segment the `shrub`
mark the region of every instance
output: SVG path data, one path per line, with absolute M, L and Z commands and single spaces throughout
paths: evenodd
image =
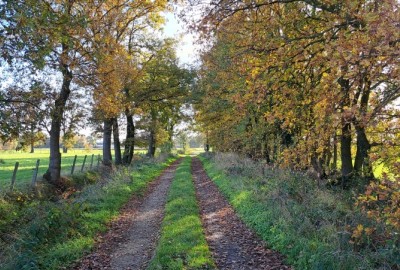
M 397 255 L 400 262 L 400 180 L 391 180 L 387 178 L 384 178 L 380 180 L 371 182 L 367 187 L 364 194 L 360 194 L 357 199 L 356 205 L 368 218 L 367 222 L 361 223 L 353 227 L 352 242 L 358 250 L 359 249 L 366 247 L 373 249 L 392 249 Z

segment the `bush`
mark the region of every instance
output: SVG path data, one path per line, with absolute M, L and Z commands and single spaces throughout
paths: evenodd
M 369 219 L 369 223 L 359 223 L 353 230 L 352 239 L 352 243 L 360 249 L 367 246 L 367 247 L 376 249 L 381 248 L 386 248 L 387 246 L 400 247 L 400 181 L 396 180 L 390 180 L 386 178 L 377 181 L 373 181 L 368 185 L 364 194 L 360 194 L 357 199 L 356 204 Z M 397 249 L 398 256 L 400 259 L 400 249 Z

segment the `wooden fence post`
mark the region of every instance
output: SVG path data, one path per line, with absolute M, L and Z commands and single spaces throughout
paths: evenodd
M 81 172 L 83 172 L 85 165 L 87 157 L 87 155 L 85 155 L 84 158 L 81 169 Z
M 75 155 L 72 166 L 71 171 L 71 175 L 73 175 L 75 168 L 76 161 L 77 159 L 77 155 Z
M 98 156 L 97 164 L 97 168 L 99 168 L 100 164 L 101 157 L 100 159 L 100 153 Z
M 93 153 L 91 157 L 90 170 L 92 170 L 94 159 L 94 155 Z
M 40 159 L 38 159 L 36 163 L 36 166 L 33 173 L 32 180 L 32 186 L 35 187 L 36 185 L 37 177 L 40 163 Z
M 11 182 L 10 190 L 13 191 L 15 183 L 17 173 L 19 165 L 19 162 L 17 162 L 16 161 L 15 166 L 12 177 Z

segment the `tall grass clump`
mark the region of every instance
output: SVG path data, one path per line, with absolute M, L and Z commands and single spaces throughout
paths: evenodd
M 355 204 L 357 194 L 351 191 L 334 190 L 324 186 L 318 186 L 317 182 L 301 172 L 296 172 L 269 167 L 264 164 L 240 157 L 234 154 L 217 154 L 200 157 L 208 174 L 231 203 L 243 220 L 259 234 L 268 244 L 272 248 L 277 250 L 286 255 L 288 263 L 299 269 L 400 269 L 400 241 L 388 241 L 375 245 L 367 239 L 361 244 L 355 241 L 355 233 L 362 223 L 379 231 L 383 231 L 383 225 L 367 217 Z
M 64 192 L 60 194 L 47 196 L 37 192 L 29 194 L 20 192 L 6 194 L 0 201 L 0 269 L 58 269 L 72 264 L 92 248 L 94 244 L 96 234 L 105 230 L 107 223 L 117 216 L 121 207 L 135 194 L 139 196 L 144 192 L 148 183 L 157 177 L 165 167 L 176 158 L 169 158 L 163 162 L 145 159 L 135 161 L 135 165 L 131 167 L 121 167 L 105 175 L 89 173 L 65 180 Z

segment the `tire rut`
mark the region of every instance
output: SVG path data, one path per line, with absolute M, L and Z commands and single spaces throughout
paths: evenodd
M 284 265 L 282 256 L 278 252 L 267 249 L 264 242 L 244 224 L 236 214 L 230 205 L 207 175 L 199 159 L 194 158 L 192 162 L 192 169 L 193 177 L 196 189 L 196 195 L 201 211 L 201 217 L 207 240 L 215 261 L 219 269 L 245 270 L 256 269 L 292 269 L 288 266 Z
M 145 269 L 153 256 L 160 235 L 161 225 L 164 213 L 168 191 L 174 177 L 176 169 L 181 160 L 175 162 L 162 173 L 157 180 L 150 184 L 145 196 L 141 198 L 134 196 L 123 208 L 119 217 L 111 223 L 109 231 L 103 235 L 99 237 L 97 246 L 93 252 L 82 259 L 79 264 L 72 269 L 84 270 L 111 269 L 115 270 L 122 269 L 127 270 L 131 269 L 134 270 Z

